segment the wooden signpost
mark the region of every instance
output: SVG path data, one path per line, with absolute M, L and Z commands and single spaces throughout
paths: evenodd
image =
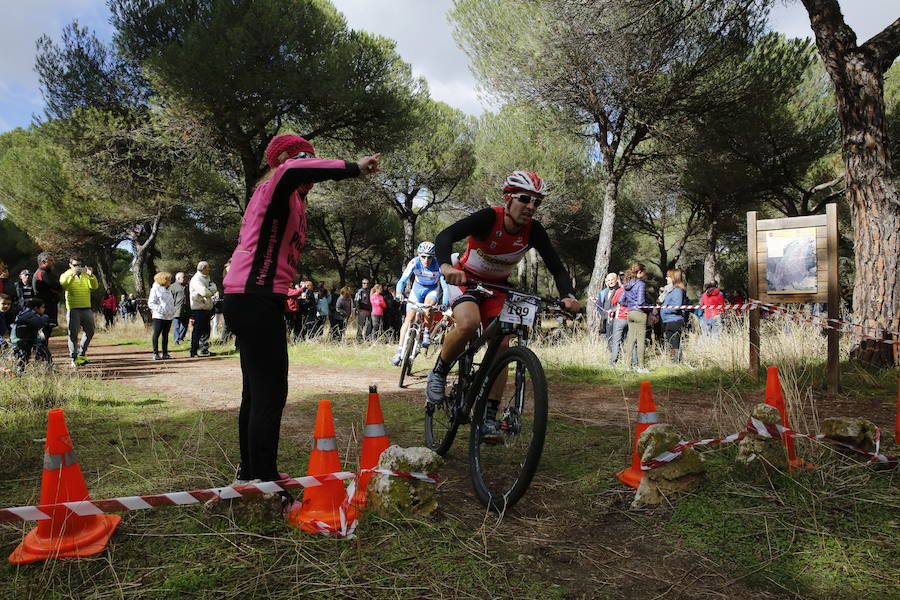
M 749 292 L 751 298 L 774 304 L 795 303 L 827 303 L 828 319 L 840 319 L 840 288 L 838 278 L 838 221 L 836 204 L 828 204 L 826 214 L 776 219 L 757 220 L 757 211 L 747 212 Z M 839 331 L 827 329 L 827 388 L 829 392 L 838 393 L 840 386 L 839 357 Z M 750 328 L 749 338 L 750 343 L 749 366 L 751 375 L 758 379 L 760 375 L 760 309 L 749 310 Z

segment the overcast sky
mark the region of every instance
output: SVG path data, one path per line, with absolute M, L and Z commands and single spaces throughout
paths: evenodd
M 396 40 L 398 52 L 413 67 L 414 73 L 427 79 L 433 97 L 475 115 L 493 107 L 478 97 L 475 82 L 469 70 L 467 56 L 455 45 L 446 15 L 453 0 L 332 0 L 337 9 L 344 14 L 351 28 L 367 30 Z M 32 114 L 42 114 L 43 104 L 34 70 L 35 39 L 46 33 L 57 40 L 64 26 L 77 18 L 81 24 L 95 29 L 101 39 L 109 39 L 112 33 L 105 0 L 0 0 L 0 133 L 30 123 Z M 900 16 L 900 0 L 842 0 L 845 17 L 861 41 L 867 39 Z M 807 16 L 799 1 L 788 1 L 786 6 L 779 4 L 772 13 L 771 28 L 793 37 L 812 37 Z

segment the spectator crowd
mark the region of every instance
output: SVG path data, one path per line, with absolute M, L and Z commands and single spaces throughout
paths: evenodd
M 681 269 L 670 269 L 665 276 L 665 285 L 655 291 L 648 284 L 646 266 L 636 261 L 626 271 L 608 274 L 596 301 L 600 333 L 609 351 L 611 367 L 624 362 L 628 368 L 644 374 L 647 341 L 658 340 L 675 363 L 682 362 L 682 335 L 695 323 L 701 336 L 717 339 L 721 336 L 726 304 L 742 304 L 747 296 L 740 290 L 728 297 L 715 280 L 706 283 L 696 303 L 704 308 L 686 309 L 673 307 L 691 305 Z M 63 304 L 66 312 L 68 360 L 76 367 L 89 363 L 88 354 L 96 328 L 92 297 L 100 286 L 92 268 L 77 257 L 71 257 L 61 273 L 52 252 L 39 253 L 34 271 L 22 268 L 12 279 L 5 264 L 0 260 L 0 356 L 12 357 L 21 372 L 33 357 L 50 360 L 47 340 L 59 321 L 59 306 Z M 189 358 L 215 356 L 210 347 L 211 340 L 229 341 L 232 337 L 222 315 L 223 294 L 211 279 L 209 262 L 199 261 L 193 274 L 158 272 L 146 300 L 107 288 L 100 294 L 99 307 L 106 330 L 118 322 L 142 321 L 152 326 L 151 345 L 153 360 L 170 360 L 170 335 L 173 347 L 189 342 Z M 308 280 L 297 281 L 289 290 L 284 301 L 284 316 L 289 339 L 295 343 L 318 339 L 341 342 L 355 326 L 355 342 L 397 342 L 405 313 L 404 301 L 396 299 L 391 282 L 370 284 L 369 278 L 362 279 L 358 288 Z
M 0 259 L 0 359 L 11 359 L 20 373 L 35 358 L 52 361 L 47 339 L 59 324 L 59 306 L 64 305 L 67 340 L 67 359 L 75 368 L 89 363 L 88 353 L 96 331 L 94 306 L 103 317 L 103 328 L 108 330 L 118 323 L 143 322 L 151 326 L 152 360 L 172 360 L 170 348 L 188 342 L 190 358 L 214 356 L 210 348 L 211 340 L 229 341 L 232 337 L 222 315 L 223 295 L 216 283 L 211 280 L 209 262 L 200 260 L 193 274 L 157 272 L 146 300 L 127 293 L 118 294 L 110 287 L 102 289 L 93 268 L 76 256 L 69 258 L 66 269 L 60 272 L 55 254 L 43 251 L 37 257 L 35 270 L 21 269 L 13 281 L 4 262 Z M 388 283 L 371 285 L 368 279 L 362 279 L 359 289 L 305 280 L 295 283 L 288 293 L 284 304 L 284 315 L 291 342 L 319 339 L 343 341 L 349 326 L 356 328 L 355 341 L 360 342 L 397 341 L 405 310 L 392 293 L 393 285 Z M 223 278 L 229 269 L 225 264 Z
M 622 273 L 609 273 L 596 300 L 596 307 L 598 311 L 600 332 L 608 347 L 610 355 L 610 366 L 616 367 L 624 354 L 629 368 L 641 373 L 649 372 L 644 363 L 646 340 L 655 338 L 663 343 L 673 363 L 680 363 L 682 359 L 681 344 L 683 335 L 695 317 L 701 336 L 719 339 L 722 331 L 722 323 L 726 305 L 746 302 L 742 291 L 736 291 L 729 301 L 715 280 L 705 283 L 703 292 L 695 305 L 703 308 L 679 308 L 692 305 L 687 295 L 683 274 L 679 268 L 666 271 L 666 284 L 652 297 L 647 284 L 647 269 L 641 262 L 635 262 Z M 730 314 L 740 314 L 740 310 L 732 310 Z

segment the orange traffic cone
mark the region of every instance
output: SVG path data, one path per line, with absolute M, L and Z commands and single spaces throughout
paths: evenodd
M 39 521 L 37 527 L 31 530 L 8 558 L 12 564 L 23 564 L 53 558 L 90 556 L 103 551 L 122 517 L 116 515 L 95 514 L 86 516 L 79 516 L 65 506 L 40 509 L 50 515 L 52 519 Z M 42 505 L 91 500 L 66 425 L 63 411 L 59 409 L 49 410 L 40 503 Z
M 342 480 L 325 481 L 321 485 L 305 488 L 301 506 L 292 510 L 288 516 L 288 521 L 291 525 L 313 533 L 325 530 L 337 531 L 342 529 L 341 510 L 346 498 L 346 491 Z M 310 455 L 307 475 L 322 475 L 341 471 L 333 422 L 330 401 L 323 400 L 319 402 L 314 432 L 313 447 Z M 357 510 L 354 506 L 348 505 L 344 510 L 344 524 L 348 524 L 355 519 Z
M 776 366 L 769 366 L 767 370 L 767 379 L 765 397 L 765 404 L 775 407 L 779 412 L 784 427 L 790 429 L 783 393 L 779 378 L 778 369 Z M 788 458 L 788 463 L 790 471 L 801 470 L 809 470 L 814 469 L 814 465 L 803 459 L 796 456 L 793 442 L 793 438 L 785 434 L 783 438 Z
M 383 451 L 389 447 L 389 441 L 384 426 L 384 419 L 376 386 L 370 386 L 369 390 L 368 403 L 360 464 L 360 469 L 370 469 L 376 467 Z M 366 503 L 366 489 L 373 473 L 369 472 L 358 475 L 357 486 L 353 501 L 356 506 L 360 508 L 364 507 Z
M 643 381 L 640 388 L 639 411 L 634 440 L 632 463 L 630 467 L 617 474 L 617 478 L 630 487 L 637 488 L 644 475 L 640 465 L 641 461 L 636 448 L 638 439 L 641 433 L 651 425 L 659 423 L 651 385 L 649 381 Z

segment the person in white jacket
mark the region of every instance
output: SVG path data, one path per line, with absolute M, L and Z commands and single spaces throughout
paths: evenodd
M 197 266 L 197 271 L 191 279 L 189 286 L 189 294 L 193 320 L 194 324 L 191 338 L 190 357 L 215 355 L 209 351 L 210 323 L 213 313 L 213 297 L 218 291 L 216 285 L 210 281 L 208 274 L 210 265 L 205 261 L 200 261 Z
M 168 338 L 175 312 L 174 298 L 169 288 L 172 282 L 173 276 L 168 272 L 159 272 L 154 277 L 154 283 L 148 296 L 147 305 L 151 309 L 153 325 L 152 342 L 154 360 L 166 360 L 174 358 L 168 352 Z M 162 339 L 162 354 L 158 353 L 160 335 Z

